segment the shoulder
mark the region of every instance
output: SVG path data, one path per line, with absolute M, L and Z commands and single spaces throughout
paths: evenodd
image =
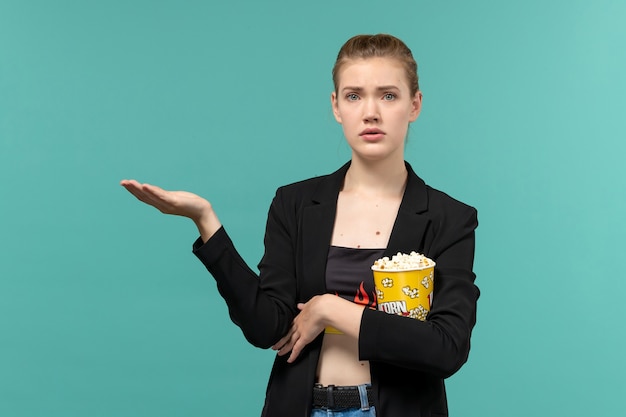
M 282 205 L 293 207 L 301 207 L 313 204 L 314 198 L 316 191 L 328 176 L 324 174 L 324 176 L 315 177 L 281 186 L 276 190 L 276 194 L 274 198 L 274 203 L 279 203 Z
M 468 215 L 477 212 L 476 208 L 456 199 L 444 192 L 428 185 L 426 185 L 429 201 L 429 211 L 442 212 L 452 214 L 466 214 Z
M 429 200 L 427 215 L 430 219 L 436 233 L 443 233 L 454 232 L 454 234 L 465 235 L 474 231 L 478 226 L 478 220 L 476 208 L 458 200 L 443 192 L 430 186 L 426 186 Z
M 477 214 L 477 210 L 473 207 L 452 197 L 446 193 L 426 184 L 413 170 L 411 166 L 407 163 L 407 168 L 409 172 L 409 178 L 405 195 L 407 201 L 403 202 L 405 209 L 424 217 L 431 223 L 433 231 L 438 234 L 449 231 L 453 233 L 466 233 L 474 230 L 478 225 Z
M 348 167 L 348 163 L 336 171 L 329 174 L 317 176 L 282 186 L 277 189 L 276 196 L 286 201 L 316 204 L 331 201 L 336 201 L 340 189 Z
M 406 164 L 409 174 L 405 196 L 407 209 L 418 213 L 425 214 L 430 217 L 469 216 L 476 213 L 476 209 L 471 206 L 452 197 L 448 194 L 431 186 L 427 185 L 423 179 L 418 176 L 412 168 L 410 164 Z

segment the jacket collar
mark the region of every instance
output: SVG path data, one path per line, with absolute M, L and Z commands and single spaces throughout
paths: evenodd
M 405 161 L 405 165 L 408 172 L 408 178 L 400 209 L 402 211 L 413 213 L 421 213 L 427 210 L 428 206 L 428 197 L 426 185 L 422 179 L 417 176 L 409 163 Z M 312 196 L 312 202 L 315 204 L 331 203 L 336 204 L 337 198 L 343 184 L 346 173 L 350 166 L 350 161 L 339 169 L 322 180 Z
M 325 268 L 333 230 L 336 212 L 337 199 L 350 163 L 347 163 L 335 172 L 323 178 L 320 182 L 312 197 L 312 204 L 304 208 L 302 230 L 307 237 L 304 241 L 303 251 L 304 279 L 301 284 L 301 301 L 306 302 L 311 296 L 326 292 L 324 279 L 319 277 L 325 277 Z M 424 237 L 430 221 L 428 216 L 420 215 L 428 210 L 428 196 L 426 184 L 415 173 L 409 164 L 405 162 L 408 172 L 407 184 L 403 197 L 392 231 L 388 245 L 384 252 L 385 256 L 391 256 L 399 252 L 408 253 L 412 251 L 424 252 Z

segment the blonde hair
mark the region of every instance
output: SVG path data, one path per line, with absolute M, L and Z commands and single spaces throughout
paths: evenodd
M 332 72 L 333 81 L 336 93 L 338 91 L 339 79 L 339 73 L 343 65 L 348 61 L 354 59 L 363 59 L 376 57 L 393 58 L 398 60 L 404 67 L 407 77 L 411 94 L 414 95 L 419 91 L 419 87 L 417 69 L 417 64 L 410 50 L 403 41 L 391 35 L 385 34 L 376 34 L 374 35 L 358 35 L 351 38 L 342 46 L 339 52 L 334 66 Z

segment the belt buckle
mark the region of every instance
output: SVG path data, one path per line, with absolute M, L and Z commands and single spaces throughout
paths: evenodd
M 327 386 L 326 394 L 327 398 L 327 405 L 329 409 L 333 409 L 335 408 L 335 404 L 334 395 L 335 385 L 331 385 L 333 384 Z

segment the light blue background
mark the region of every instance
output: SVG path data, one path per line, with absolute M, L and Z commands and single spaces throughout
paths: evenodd
M 18 417 L 259 415 L 273 353 L 251 348 L 229 318 L 212 279 L 189 252 L 197 231 L 186 219 L 167 218 L 128 195 L 117 183 L 123 178 L 134 178 L 170 188 L 190 190 L 210 198 L 245 258 L 255 266 L 262 253 L 262 237 L 267 209 L 277 186 L 334 170 L 350 156 L 330 109 L 331 68 L 340 45 L 353 34 L 387 32 L 401 37 L 413 50 L 419 64 L 425 109 L 411 131 L 406 157 L 429 184 L 479 208 L 476 269 L 482 293 L 470 362 L 447 382 L 452 417 L 622 416 L 626 365 L 624 250 L 626 191 L 624 101 L 626 94 L 626 4 L 622 1 L 339 1 L 56 1 L 0 0 L 0 415 Z

